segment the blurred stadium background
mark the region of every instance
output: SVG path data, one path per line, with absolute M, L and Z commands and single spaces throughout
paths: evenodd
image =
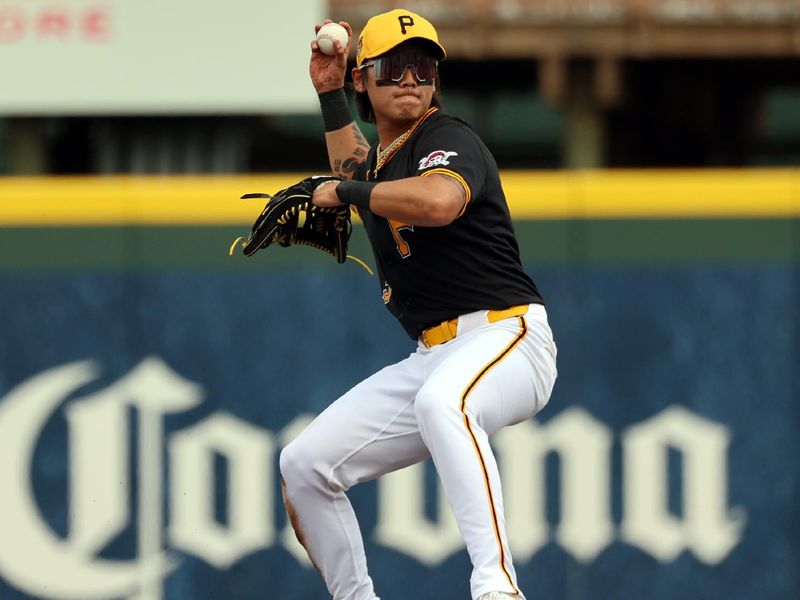
M 550 404 L 536 420 L 504 431 L 494 440 L 504 479 L 510 536 L 520 581 L 529 599 L 787 600 L 800 597 L 800 310 L 800 0 L 422 0 L 399 3 L 374 0 L 236 0 L 0 0 L 0 445 L 0 599 L 323 599 L 326 590 L 287 529 L 276 472 L 278 452 L 313 416 L 357 381 L 413 349 L 381 305 L 379 283 L 351 262 L 341 266 L 311 249 L 274 250 L 250 259 L 227 256 L 231 240 L 245 233 L 261 207 L 237 200 L 243 192 L 270 191 L 327 167 L 322 125 L 306 70 L 314 22 L 348 19 L 358 32 L 369 16 L 401 5 L 433 20 L 450 55 L 441 67 L 445 108 L 471 123 L 498 159 L 526 265 L 544 293 L 559 348 L 560 377 Z M 352 490 L 381 598 L 468 599 L 468 559 L 428 464 Z M 352 253 L 372 259 L 362 230 L 356 228 Z

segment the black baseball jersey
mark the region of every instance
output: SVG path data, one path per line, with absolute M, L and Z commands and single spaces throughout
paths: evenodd
M 419 122 L 407 140 L 376 170 L 377 144 L 373 145 L 366 160 L 353 175 L 355 180 L 379 182 L 440 173 L 454 178 L 466 189 L 467 201 L 462 214 L 449 225 L 441 227 L 414 226 L 381 217 L 365 210 L 360 211 L 374 254 L 381 283 L 384 303 L 412 338 L 417 338 L 424 329 L 463 314 L 486 309 L 503 309 L 517 304 L 544 303 L 534 283 L 523 270 L 509 212 L 494 158 L 480 139 L 467 124 L 432 107 Z

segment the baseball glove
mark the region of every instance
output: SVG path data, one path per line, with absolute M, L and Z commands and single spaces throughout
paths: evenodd
M 253 226 L 250 236 L 243 244 L 243 253 L 247 256 L 251 256 L 261 249 L 276 244 L 285 247 L 296 245 L 307 245 L 334 256 L 339 264 L 347 260 L 347 247 L 352 228 L 349 205 L 328 208 L 314 205 L 311 200 L 314 190 L 320 185 L 329 181 L 341 181 L 341 178 L 328 176 L 312 176 L 272 195 L 260 193 L 243 195 L 242 199 L 257 198 L 267 198 L 268 202 Z M 238 238 L 231 247 L 230 255 L 236 246 L 243 238 Z

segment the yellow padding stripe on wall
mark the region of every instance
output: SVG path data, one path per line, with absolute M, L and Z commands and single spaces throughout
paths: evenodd
M 624 218 L 789 217 L 800 215 L 800 169 L 697 170 L 651 170 L 566 171 L 554 172 L 506 171 L 500 175 L 513 217 L 546 219 L 579 218 L 603 219 Z
M 504 171 L 501 175 L 512 216 L 517 219 L 556 219 L 750 217 L 800 217 L 800 169 L 759 169 L 755 170 L 596 171 Z M 252 223 L 261 211 L 262 202 L 238 200 L 242 194 L 253 192 L 273 193 L 301 179 L 305 174 L 289 173 L 263 176 L 133 177 L 44 177 L 40 178 L 0 177 L 0 226 L 107 225 L 216 225 Z
M 200 225 L 251 224 L 259 215 L 266 200 L 240 200 L 243 193 L 259 192 L 274 193 L 300 180 L 304 176 L 299 173 L 259 177 L 228 176 L 188 177 L 102 177 L 0 178 L 0 225 L 12 226 L 83 225 L 115 225 L 119 224 L 150 225 Z

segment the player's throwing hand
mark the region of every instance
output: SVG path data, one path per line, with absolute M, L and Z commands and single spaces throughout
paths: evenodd
M 350 45 L 352 38 L 352 28 L 346 21 L 339 22 L 348 32 L 348 43 L 346 47 L 341 46 L 337 41 L 333 43 L 337 53 L 329 55 L 322 52 L 316 39 L 311 42 L 312 51 L 309 69 L 310 77 L 317 93 L 323 93 L 341 88 L 344 84 Z M 333 22 L 327 18 L 324 23 L 315 25 L 315 33 L 318 33 L 322 25 Z

